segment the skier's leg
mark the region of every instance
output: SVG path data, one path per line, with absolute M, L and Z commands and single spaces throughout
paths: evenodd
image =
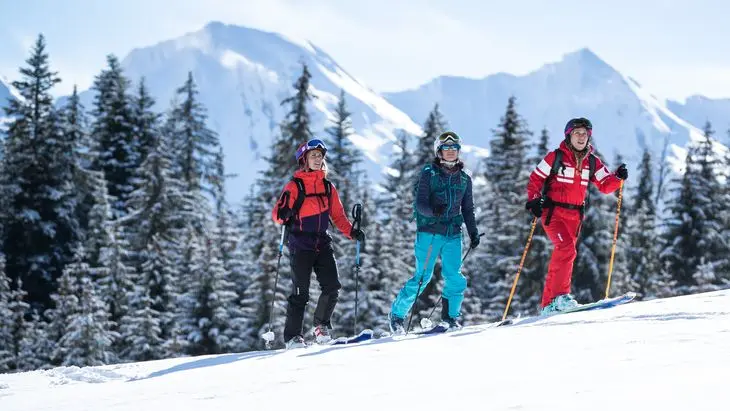
M 338 301 L 339 291 L 342 287 L 338 277 L 338 270 L 333 249 L 330 247 L 319 252 L 314 265 L 314 270 L 321 289 L 321 293 L 314 313 L 314 326 L 322 324 L 327 325 L 327 327 L 332 328 L 331 323 L 331 319 L 335 306 Z
M 416 294 L 419 288 L 419 281 L 422 281 L 419 294 L 423 292 L 431 279 L 439 251 L 443 243 L 443 236 L 436 235 L 431 233 L 422 232 L 418 232 L 415 243 L 415 252 L 416 268 L 414 274 L 404 285 L 399 292 L 391 307 L 392 314 L 400 318 L 404 318 L 417 298 Z
M 544 228 L 546 233 L 553 244 L 554 248 L 548 268 L 541 303 L 541 308 L 546 306 L 558 295 L 570 293 L 573 264 L 576 257 L 576 236 L 575 236 L 578 220 L 567 219 L 559 217 L 556 213 L 551 220 L 550 224 Z
M 292 290 L 288 298 L 287 313 L 286 322 L 284 332 L 284 340 L 287 341 L 293 337 L 299 335 L 303 335 L 302 331 L 304 311 L 309 300 L 309 294 L 310 278 L 316 254 L 312 251 L 292 250 L 290 259 L 290 263 L 292 272 Z
M 444 284 L 442 297 L 445 303 L 443 307 L 448 309 L 448 313 L 443 312 L 442 317 L 447 314 L 450 318 L 455 319 L 460 316 L 460 311 L 467 283 L 466 279 L 461 273 L 461 264 L 462 242 L 461 237 L 452 237 L 447 240 L 442 249 L 442 273 L 444 280 Z

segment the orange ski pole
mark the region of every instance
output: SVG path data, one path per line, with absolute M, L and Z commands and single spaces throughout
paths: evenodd
M 533 220 L 528 238 L 527 243 L 523 252 L 519 267 L 513 283 L 512 287 L 505 310 L 503 314 L 502 321 L 504 321 L 506 317 L 515 291 L 519 276 L 523 267 L 532 239 L 537 223 L 539 217 L 535 217 Z
M 617 211 L 615 219 L 615 228 L 612 247 L 611 255 L 610 259 L 608 277 L 607 284 L 605 294 L 605 298 L 608 298 L 609 294 L 612 273 L 614 260 L 615 251 L 619 226 L 619 222 L 620 212 L 622 201 L 622 191 L 624 183 L 623 179 L 620 184 L 618 200 L 617 205 Z

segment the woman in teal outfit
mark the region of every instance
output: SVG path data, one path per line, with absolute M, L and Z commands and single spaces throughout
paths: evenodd
M 414 212 L 417 224 L 417 237 L 415 243 L 416 271 L 401 289 L 392 305 L 389 316 L 390 328 L 393 334 L 405 333 L 404 321 L 418 294 L 422 293 L 431 279 L 436 261 L 441 255 L 444 284 L 442 295 L 442 325 L 446 325 L 450 328 L 461 328 L 458 320 L 467 283 L 465 277 L 461 274 L 462 246 L 462 224 L 465 224 L 471 241 L 470 247 L 475 248 L 480 242 L 475 220 L 471 178 L 464 170 L 464 163 L 458 159 L 462 141 L 456 133 L 450 131 L 444 133 L 437 138 L 434 144 L 435 160 L 422 169 L 416 188 Z

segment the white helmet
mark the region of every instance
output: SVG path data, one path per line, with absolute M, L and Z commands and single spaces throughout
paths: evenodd
M 445 145 L 456 145 L 459 150 L 461 147 L 461 139 L 456 133 L 451 131 L 443 132 L 439 137 L 437 137 L 434 142 L 434 155 L 438 156 L 442 146 Z

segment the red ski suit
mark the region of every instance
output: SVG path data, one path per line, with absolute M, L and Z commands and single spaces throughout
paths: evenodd
M 546 306 L 557 296 L 570 293 L 573 267 L 577 253 L 576 246 L 582 217 L 580 210 L 555 206 L 549 224 L 545 224 L 549 209 L 544 209 L 542 215 L 542 223 L 546 233 L 554 245 L 554 249 L 549 265 L 541 302 L 541 308 Z M 558 148 L 563 152 L 562 165 L 549 183 L 549 189 L 546 196 L 554 202 L 565 203 L 579 206 L 584 203 L 588 186 L 589 174 L 589 154 L 583 157 L 578 168 L 582 172 L 576 173 L 577 156 L 563 140 Z M 551 170 L 555 157 L 555 151 L 550 151 L 531 173 L 527 189 L 528 201 L 542 196 L 543 185 Z M 621 180 L 613 173 L 609 171 L 598 157 L 596 157 L 594 178 L 590 181 L 604 194 L 612 193 L 620 187 Z M 593 154 L 593 147 L 589 145 L 588 153 Z

